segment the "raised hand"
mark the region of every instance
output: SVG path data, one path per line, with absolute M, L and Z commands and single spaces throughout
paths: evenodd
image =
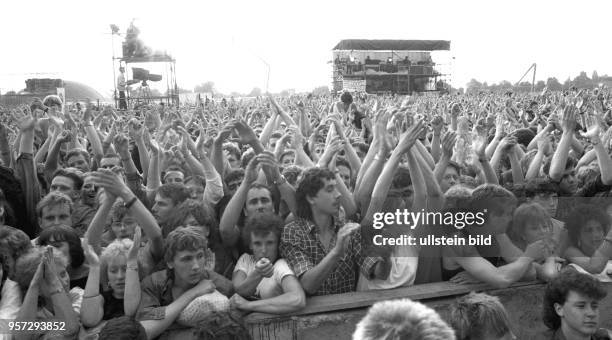
M 576 126 L 575 107 L 571 105 L 566 105 L 563 111 L 563 117 L 561 123 L 561 127 L 564 133 L 572 133 L 574 130 Z
M 437 115 L 431 120 L 431 124 L 434 134 L 439 135 L 440 135 L 442 129 L 444 124 L 443 118 L 439 115 Z
M 336 243 L 332 251 L 336 252 L 341 256 L 345 254 L 347 250 L 350 243 L 351 234 L 352 235 L 360 229 L 360 224 L 351 222 L 346 224 L 338 230 L 337 236 Z
M 90 266 L 98 266 L 100 265 L 100 261 L 98 256 L 95 252 L 93 248 L 89 243 L 87 238 L 83 238 L 81 242 L 84 252 L 85 258 L 87 262 Z
M 238 133 L 240 137 L 240 140 L 242 144 L 252 144 L 259 140 L 258 139 L 252 128 L 243 120 L 239 120 L 234 123 L 234 127 Z
M 92 178 L 95 185 L 103 188 L 107 192 L 115 196 L 123 197 L 122 195 L 129 190 L 118 173 L 117 173 L 120 168 L 116 167 L 112 170 L 106 169 L 99 169 L 92 174 Z
M 122 156 L 127 155 L 129 155 L 129 141 L 127 137 L 123 134 L 117 134 L 113 140 L 113 143 L 118 154 Z
M 457 136 L 456 136 L 455 132 L 451 131 L 447 131 L 442 137 L 441 143 L 442 145 L 442 150 L 443 154 L 449 157 L 452 157 L 453 153 L 453 149 L 456 141 Z
M 402 153 L 408 152 L 412 147 L 415 143 L 418 137 L 426 128 L 422 120 L 419 120 L 413 125 L 405 132 L 400 136 L 400 140 L 397 146 Z
M 246 183 L 250 185 L 250 184 L 254 183 L 257 178 L 258 174 L 257 171 L 259 163 L 259 158 L 257 157 L 253 157 L 250 162 L 249 162 L 245 171 L 245 175 L 244 180 Z
M 142 231 L 140 227 L 136 227 L 134 233 L 133 243 L 128 252 L 127 261 L 128 263 L 132 262 L 133 263 L 137 263 L 138 252 L 140 248 L 141 244 L 142 235 Z
M 268 278 L 272 277 L 274 273 L 274 266 L 269 259 L 265 258 L 261 258 L 255 265 L 255 270 L 257 274 L 263 277 Z

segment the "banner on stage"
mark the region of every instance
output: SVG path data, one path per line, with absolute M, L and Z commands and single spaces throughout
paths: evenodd
M 366 90 L 366 80 L 351 80 L 343 79 L 343 89 L 344 91 L 353 92 L 365 92 Z

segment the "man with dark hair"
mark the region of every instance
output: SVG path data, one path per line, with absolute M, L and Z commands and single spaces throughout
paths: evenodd
M 60 192 L 69 196 L 72 200 L 74 207 L 72 213 L 72 226 L 82 238 L 87 228 L 93 219 L 95 211 L 92 207 L 83 203 L 81 199 L 81 190 L 84 182 L 82 173 L 78 170 L 74 168 L 68 168 L 64 169 L 59 169 L 54 173 L 51 185 L 51 192 Z
M 387 261 L 379 257 L 367 257 L 362 253 L 360 225 L 356 223 L 345 223 L 336 217 L 340 207 L 340 193 L 336 187 L 336 177 L 330 170 L 318 168 L 311 168 L 304 171 L 296 191 L 297 219 L 285 226 L 281 239 L 280 249 L 282 255 L 292 267 L 307 294 L 312 295 L 321 295 L 343 293 L 355 290 L 358 268 L 366 278 L 373 278 L 384 279 L 388 276 L 390 267 Z
M 154 216 L 162 228 L 171 212 L 175 206 L 183 202 L 190 197 L 190 190 L 182 184 L 178 183 L 166 183 L 159 187 L 155 196 L 155 201 L 152 210 Z
M 543 308 L 543 322 L 550 329 L 544 333 L 544 338 L 554 340 L 572 339 L 581 340 L 589 340 L 610 339 L 612 334 L 609 330 L 599 329 L 600 319 L 599 303 L 606 297 L 607 293 L 602 284 L 598 280 L 587 274 L 583 274 L 568 268 L 560 273 L 558 277 L 549 282 L 544 295 Z
M 90 162 L 90 157 L 88 152 L 82 149 L 73 149 L 68 151 L 65 157 L 67 167 L 74 168 L 79 170 L 84 173 L 91 171 Z

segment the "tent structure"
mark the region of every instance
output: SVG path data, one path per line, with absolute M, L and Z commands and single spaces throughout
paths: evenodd
M 359 50 L 382 51 L 438 51 L 443 50 L 450 51 L 450 41 L 440 40 L 375 40 L 353 39 L 341 40 L 332 50 Z

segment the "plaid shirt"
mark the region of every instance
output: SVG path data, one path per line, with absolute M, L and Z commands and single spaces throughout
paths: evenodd
M 297 277 L 314 268 L 329 253 L 319 239 L 319 228 L 311 221 L 298 218 L 286 225 L 283 231 L 279 248 L 282 256 L 291 266 Z M 372 278 L 374 266 L 377 262 L 382 261 L 382 257 L 363 257 L 361 245 L 361 234 L 359 230 L 351 236 L 347 251 L 339 261 L 336 266 L 314 295 L 322 295 L 335 294 L 355 291 L 358 269 L 367 278 Z M 330 242 L 329 250 L 333 249 L 336 242 L 338 229 L 342 226 L 342 222 L 334 219 L 335 231 Z

